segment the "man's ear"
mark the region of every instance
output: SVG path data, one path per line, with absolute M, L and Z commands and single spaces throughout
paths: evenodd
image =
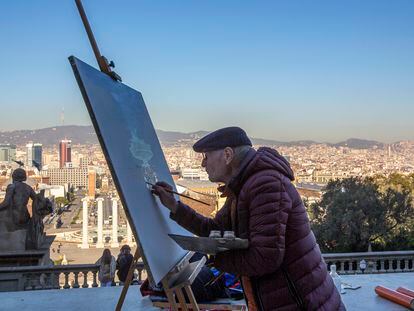
M 226 147 L 224 150 L 224 156 L 226 165 L 228 165 L 233 161 L 234 157 L 234 150 L 230 147 Z

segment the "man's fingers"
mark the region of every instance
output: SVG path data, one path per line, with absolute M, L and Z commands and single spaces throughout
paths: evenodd
M 166 190 L 163 186 L 155 185 L 152 188 L 152 193 L 158 196 L 165 195 L 166 195 L 170 192 L 166 191 Z
M 153 194 L 157 194 L 155 195 L 159 196 L 161 192 L 164 192 L 164 189 L 162 187 L 155 185 L 151 188 L 153 189 L 151 190 Z
M 172 186 L 165 182 L 161 181 L 159 182 L 158 182 L 154 185 L 157 186 L 162 187 L 167 189 L 168 190 L 172 190 L 173 188 Z

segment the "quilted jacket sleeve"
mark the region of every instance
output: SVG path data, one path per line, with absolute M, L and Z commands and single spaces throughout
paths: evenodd
M 255 176 L 245 184 L 239 197 L 239 204 L 248 204 L 249 216 L 249 248 L 245 250 L 236 250 L 224 252 L 217 255 L 215 261 L 215 266 L 222 271 L 250 277 L 259 276 L 274 272 L 279 269 L 284 257 L 285 249 L 285 236 L 288 214 L 292 206 L 291 200 L 281 180 L 273 174 L 262 174 Z
M 170 218 L 175 221 L 180 225 L 196 235 L 203 237 L 208 237 L 211 230 L 225 230 L 225 217 L 227 213 L 227 209 L 226 205 L 218 212 L 214 218 L 206 217 L 198 213 L 186 205 L 181 202 L 180 201 L 176 213 L 170 213 Z

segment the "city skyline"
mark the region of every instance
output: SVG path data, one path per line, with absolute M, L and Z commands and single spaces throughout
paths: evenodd
M 411 17 L 414 10 L 414 2 L 400 1 L 397 5 L 387 1 L 349 1 L 345 4 L 338 2 L 324 1 L 293 3 L 276 3 L 265 1 L 250 3 L 210 1 L 206 3 L 135 2 L 127 1 L 116 7 L 109 1 L 100 2 L 84 1 L 84 5 L 102 53 L 117 64 L 116 70 L 128 85 L 142 92 L 155 127 L 160 129 L 187 133 L 202 130 L 210 131 L 220 127 L 238 125 L 246 129 L 250 136 L 281 141 L 310 140 L 321 142 L 339 142 L 351 137 L 374 140 L 386 143 L 414 139 L 413 104 L 414 63 L 411 56 L 414 46 L 414 22 Z M 44 128 L 58 125 L 63 107 L 65 111 L 65 124 L 91 125 L 90 120 L 67 60 L 68 55 L 74 54 L 96 67 L 96 62 L 73 1 L 61 2 L 41 1 L 34 3 L 14 3 L 5 4 L 0 15 L 0 32 L 4 45 L 0 52 L 7 75 L 0 76 L 0 131 L 28 128 Z M 110 14 L 105 7 L 111 7 Z
M 60 144 L 61 141 L 68 140 L 70 143 L 72 139 L 60 137 L 70 137 L 74 135 L 76 143 L 82 145 L 90 145 L 99 144 L 93 125 L 57 125 L 52 127 L 42 128 L 27 129 L 4 131 L 0 131 L 0 144 L 24 145 L 38 141 L 42 141 L 47 140 L 43 144 L 50 145 Z M 299 143 L 297 145 L 323 144 L 335 145 L 349 143 L 355 144 L 374 145 L 378 143 L 382 145 L 397 144 L 401 142 L 414 142 L 414 139 L 404 139 L 388 142 L 361 137 L 347 137 L 340 141 L 321 141 L 312 139 L 290 140 L 283 141 L 266 137 L 254 137 L 249 135 L 255 145 L 270 145 L 275 144 L 279 145 Z M 171 131 L 162 129 L 156 129 L 158 137 L 161 143 L 171 144 L 171 139 L 177 143 L 179 139 L 190 139 L 195 140 L 213 131 L 199 130 L 188 132 Z M 58 130 L 65 133 L 65 135 L 55 134 L 55 140 L 48 135 L 51 135 L 44 132 L 50 131 L 54 132 Z M 66 128 L 81 128 L 83 129 L 73 134 Z M 14 133 L 18 139 L 8 136 Z M 25 136 L 29 133 L 36 136 L 31 137 Z M 49 142 L 52 138 L 53 142 Z

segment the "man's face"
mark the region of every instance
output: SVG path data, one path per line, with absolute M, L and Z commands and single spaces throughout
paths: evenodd
M 227 162 L 225 153 L 223 148 L 219 150 L 210 151 L 203 153 L 203 158 L 201 166 L 205 168 L 211 182 L 226 182 L 227 178 L 226 178 L 230 173 L 230 168 Z

